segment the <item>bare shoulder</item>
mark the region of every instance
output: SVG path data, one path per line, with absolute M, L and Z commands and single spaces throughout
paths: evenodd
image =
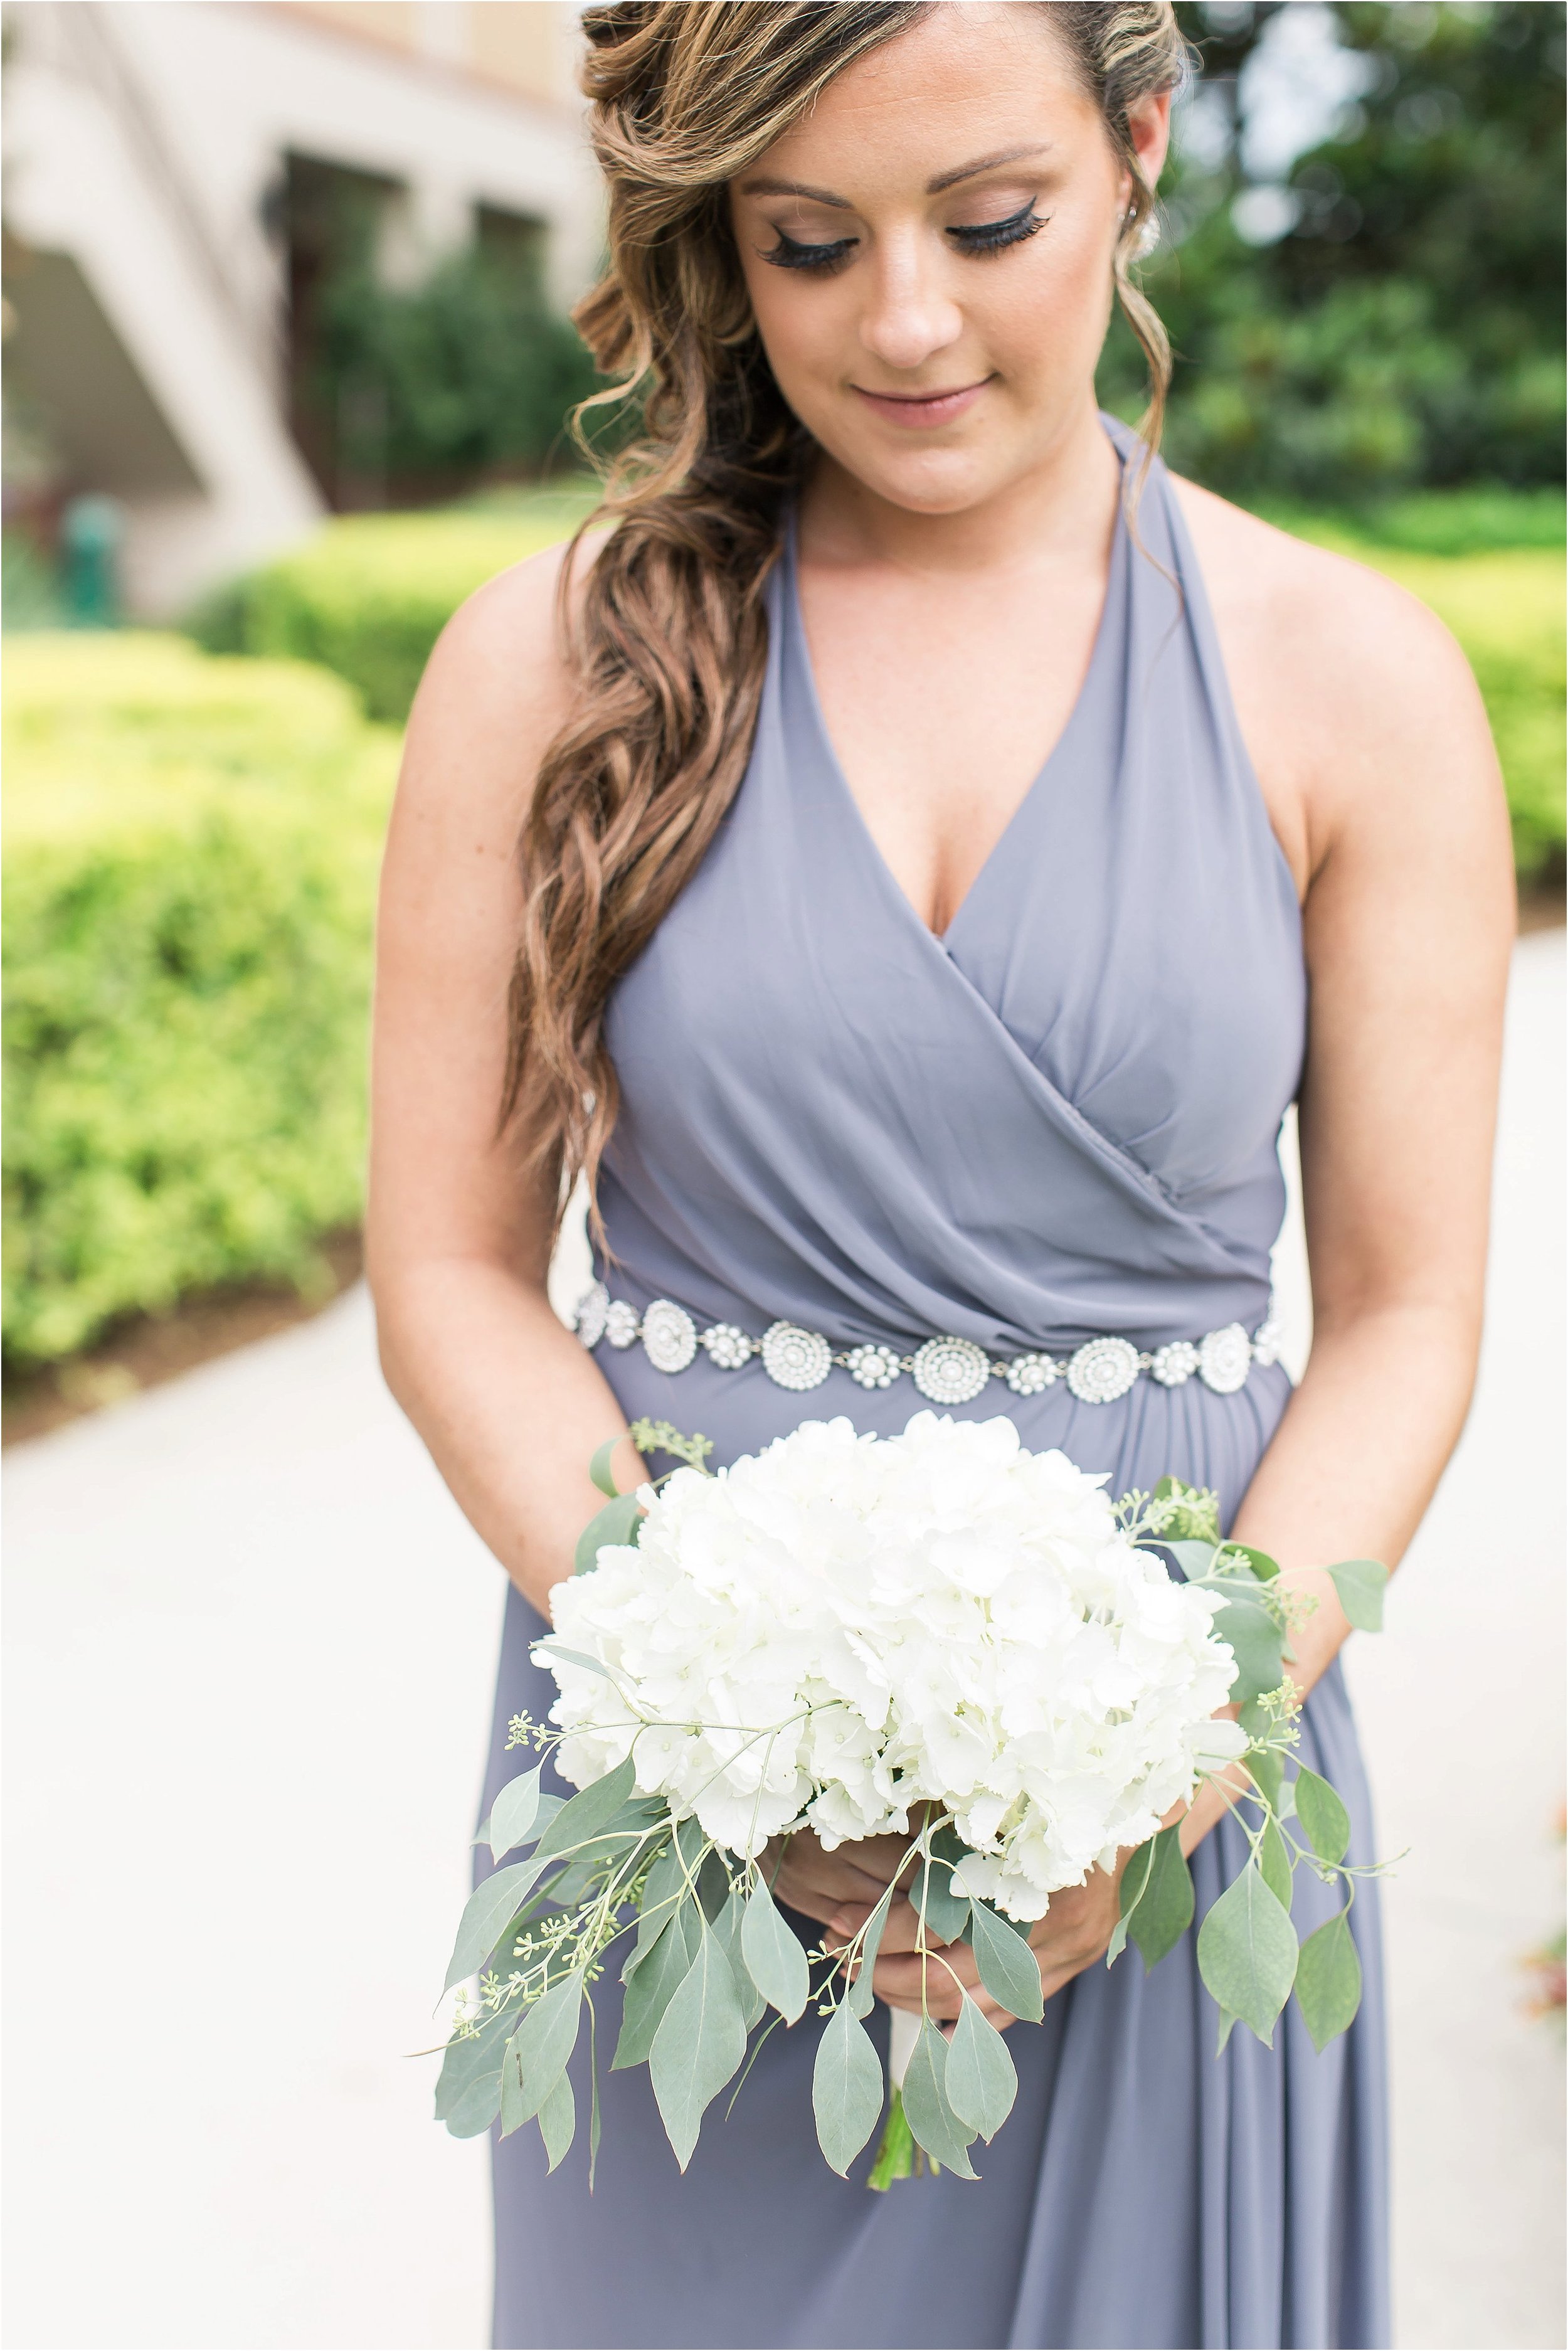
M 463 810 L 465 820 L 490 814 L 514 835 L 542 754 L 569 711 L 572 684 L 566 634 L 568 615 L 606 535 L 598 532 L 578 544 L 570 582 L 562 582 L 569 548 L 557 546 L 502 571 L 472 594 L 448 622 L 432 653 L 411 714 L 399 801 L 437 802 Z
M 1434 694 L 1473 694 L 1468 663 L 1445 624 L 1418 598 L 1371 566 L 1294 537 L 1191 482 L 1181 480 L 1176 485 L 1218 622 L 1222 609 L 1232 629 L 1242 620 L 1272 653 L 1284 681 L 1302 680 L 1315 689 L 1331 663 L 1344 692 L 1416 707 Z
M 1188 481 L 1177 480 L 1176 490 L 1199 559 L 1240 723 L 1280 832 L 1303 883 L 1343 827 L 1406 821 L 1415 808 L 1447 803 L 1457 817 L 1468 810 L 1478 825 L 1495 824 L 1501 796 L 1484 708 L 1465 655 L 1443 622 L 1420 599 L 1371 567 L 1292 537 Z M 1299 856 L 1285 837 L 1293 822 L 1299 836 Z

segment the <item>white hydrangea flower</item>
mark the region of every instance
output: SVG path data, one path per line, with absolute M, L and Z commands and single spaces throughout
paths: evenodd
M 1219 1597 L 1178 1583 L 1119 1530 L 1103 1484 L 1055 1452 L 1029 1454 L 1009 1419 L 964 1423 L 924 1410 L 894 1438 L 858 1435 L 848 1419 L 810 1423 L 712 1478 L 684 1468 L 645 1500 L 639 1546 L 603 1548 L 595 1569 L 555 1587 L 553 1625 L 563 1644 L 601 1662 L 607 1677 L 541 1648 L 560 1688 L 549 1719 L 566 1734 L 557 1760 L 567 1779 L 585 1786 L 632 1755 L 641 1792 L 663 1795 L 733 1853 L 752 1855 L 782 1829 L 810 1824 L 827 1846 L 909 1826 L 910 1806 L 933 1802 L 952 1813 L 976 1856 L 962 1872 L 968 1890 L 1023 1921 L 1043 1916 L 1051 1895 L 1155 1832 L 1164 1813 L 1246 1742 L 1236 1725 L 1213 1719 L 1234 1678 L 1233 1653 L 1213 1630 Z

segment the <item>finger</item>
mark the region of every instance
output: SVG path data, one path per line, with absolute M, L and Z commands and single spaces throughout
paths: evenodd
M 879 1882 L 873 1875 L 831 1856 L 815 1856 L 802 1866 L 801 1878 L 821 1893 L 831 1895 L 842 1906 L 860 1905 L 869 1911 L 886 1891 L 885 1880 Z
M 943 2012 L 956 2014 L 960 1988 L 969 1990 L 977 1980 L 962 1947 L 954 1947 L 938 1960 L 934 1957 L 923 1961 L 918 1955 L 897 1955 L 886 1959 L 879 1959 L 872 1978 L 876 1994 L 888 2000 L 918 1996 L 923 1981 L 933 2004 L 939 1991 L 945 2001 L 950 1993 L 953 2006 Z
M 917 1940 L 918 1926 L 913 1907 L 903 1896 L 896 1896 L 890 1906 L 880 1943 L 882 1951 L 914 1950 Z M 847 1905 L 830 1923 L 839 1939 L 846 1941 L 860 1931 L 873 1914 L 876 1905 Z

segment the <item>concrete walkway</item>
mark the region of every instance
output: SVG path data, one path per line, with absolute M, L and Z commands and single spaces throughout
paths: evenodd
M 430 2351 L 486 2340 L 486 2210 L 483 2148 L 448 2141 L 428 2120 L 433 2065 L 401 2054 L 424 2046 L 464 1878 L 501 1600 L 499 1579 L 379 1385 L 364 1297 L 351 1296 L 319 1320 L 8 1457 L 8 2323 L 12 2349 Z M 1521 944 L 1511 1018 L 1491 1321 L 1480 1395 L 1461 1450 L 1397 1585 L 1386 1637 L 1359 1644 L 1354 1668 L 1389 1851 L 1412 1849 L 1388 1892 L 1395 2037 L 1399 2342 L 1420 2349 L 1563 2346 L 1561 2043 L 1522 2011 L 1518 1957 L 1550 1930 L 1563 1896 L 1552 1822 L 1562 1793 L 1562 937 L 1546 934 Z M 1299 1242 L 1281 1267 L 1301 1331 Z

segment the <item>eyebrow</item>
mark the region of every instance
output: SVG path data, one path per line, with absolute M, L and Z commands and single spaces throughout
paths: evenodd
M 934 195 L 977 175 L 1044 152 L 1050 142 L 1039 142 L 996 152 L 936 176 L 926 183 L 925 193 Z M 852 210 L 849 200 L 833 193 L 805 183 L 762 176 L 743 181 L 740 193 L 747 195 L 789 195 L 806 199 L 835 209 Z

